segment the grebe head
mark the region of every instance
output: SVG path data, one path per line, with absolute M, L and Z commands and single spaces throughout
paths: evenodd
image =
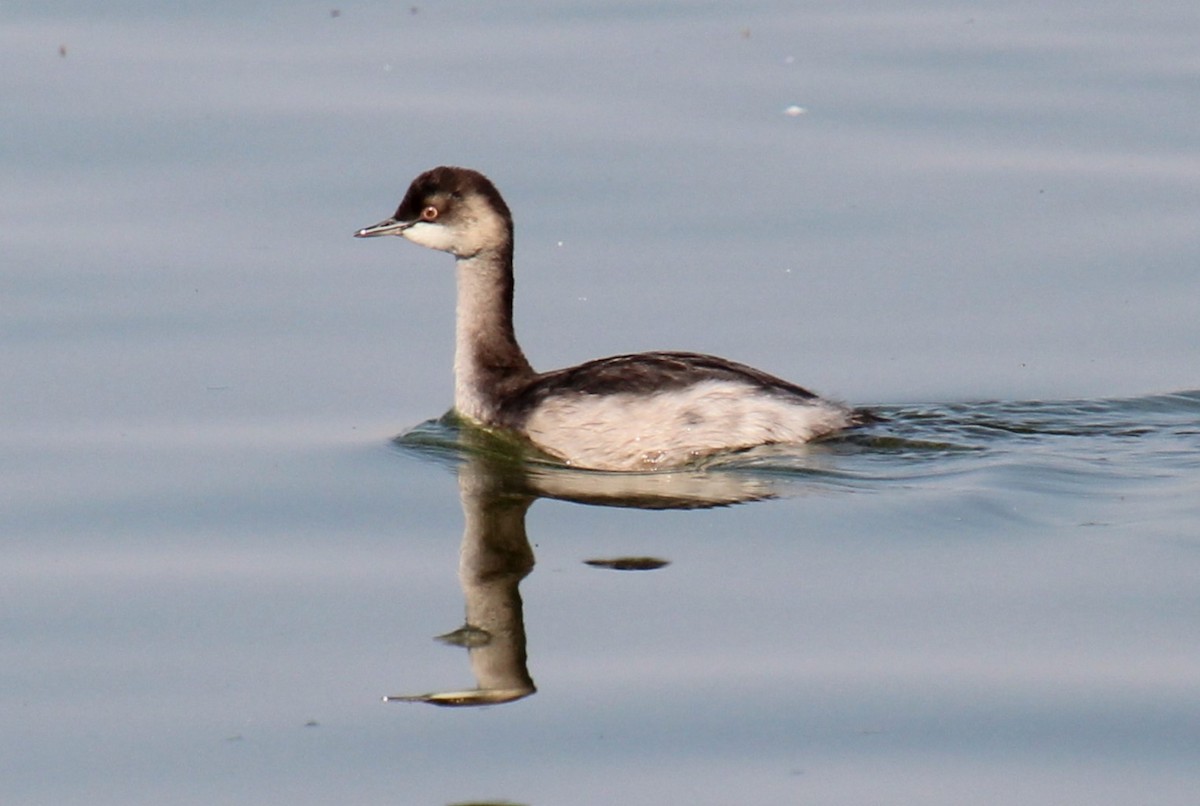
M 512 235 L 512 218 L 508 207 L 493 184 L 483 175 L 471 169 L 443 166 L 422 173 L 413 181 L 393 217 L 355 232 L 355 237 L 372 237 L 384 235 L 398 235 L 422 246 L 450 253 L 460 258 L 471 258 L 483 252 L 511 249 Z

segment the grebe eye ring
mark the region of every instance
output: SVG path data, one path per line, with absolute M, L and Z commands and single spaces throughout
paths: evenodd
M 439 216 L 439 210 L 434 206 L 431 205 L 424 208 L 421 212 L 420 216 L 423 221 L 433 221 Z

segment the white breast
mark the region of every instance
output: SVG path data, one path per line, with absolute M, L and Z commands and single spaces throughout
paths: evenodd
M 851 413 L 840 405 L 817 398 L 810 401 L 795 401 L 765 392 L 749 384 L 716 380 L 698 383 L 682 389 L 646 394 L 587 395 L 567 393 L 546 399 L 533 411 L 526 424 L 525 433 L 537 447 L 575 466 L 606 470 L 649 470 L 682 465 L 709 454 L 771 443 L 804 443 L 848 426 Z

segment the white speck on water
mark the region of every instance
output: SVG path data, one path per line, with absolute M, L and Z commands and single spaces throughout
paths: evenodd
M 790 55 L 784 58 L 784 63 L 790 65 L 795 62 L 795 57 Z
M 790 117 L 797 117 L 807 113 L 808 109 L 797 105 L 790 105 L 784 109 L 784 114 Z

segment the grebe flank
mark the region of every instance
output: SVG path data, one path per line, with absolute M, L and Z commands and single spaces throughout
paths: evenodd
M 541 451 L 573 466 L 603 470 L 653 470 L 678 466 L 715 453 L 774 443 L 805 443 L 858 424 L 857 412 L 754 368 L 717 357 L 685 352 L 654 352 L 610 357 L 547 373 L 535 373 L 518 344 L 513 327 L 513 224 L 510 210 L 490 180 L 474 170 L 442 166 L 417 176 L 392 217 L 355 233 L 356 237 L 397 235 L 422 246 L 450 253 L 456 257 L 457 292 L 454 407 L 458 414 L 479 425 L 520 435 Z

